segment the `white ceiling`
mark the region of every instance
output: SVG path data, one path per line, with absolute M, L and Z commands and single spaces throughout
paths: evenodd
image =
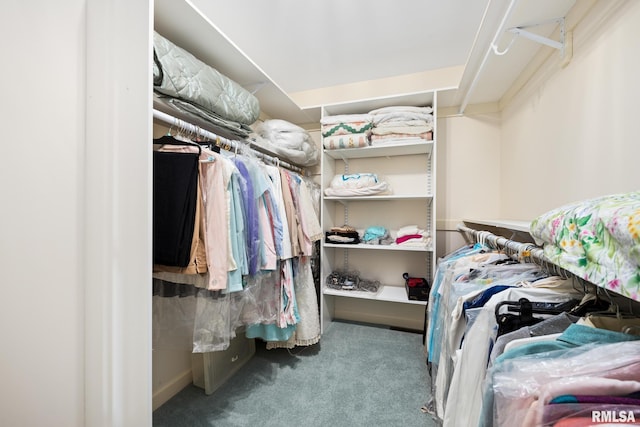
M 455 66 L 465 63 L 488 0 L 443 1 L 439 0 L 300 0 L 249 0 L 245 1 L 207 0 L 193 2 L 215 13 L 211 19 L 242 51 L 254 61 L 286 92 L 294 92 Z
M 507 28 L 564 16 L 576 0 L 330 0 L 317 1 L 309 0 L 248 0 L 231 2 L 227 0 L 155 0 L 155 27 L 158 32 L 256 93 L 262 108 L 268 115 L 298 123 L 313 122 L 319 119 L 319 108 L 307 99 L 311 96 L 319 98 L 318 104 L 331 104 L 331 98 L 344 103 L 358 89 L 353 101 L 384 98 L 395 89 L 408 94 L 425 92 L 429 79 L 447 87 L 461 87 L 438 100 L 440 105 L 459 105 L 507 12 L 511 12 L 503 27 Z M 498 101 L 541 45 L 518 38 L 507 55 L 499 57 L 491 53 L 470 103 Z M 547 25 L 532 30 L 548 36 L 556 25 Z M 505 47 L 512 36 L 504 34 L 498 40 L 499 47 Z

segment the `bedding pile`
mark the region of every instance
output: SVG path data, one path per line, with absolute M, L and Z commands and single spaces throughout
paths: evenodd
M 373 126 L 371 138 L 371 145 L 375 146 L 380 145 L 390 145 L 410 142 L 428 140 L 433 140 L 433 116 L 431 107 L 395 106 L 373 110 L 369 112 L 373 119 Z
M 252 131 L 248 126 L 258 119 L 260 112 L 259 102 L 257 98 L 237 83 L 222 74 L 212 67 L 206 64 L 187 51 L 177 46 L 156 32 L 154 32 L 153 44 L 154 52 L 153 80 L 155 91 L 167 97 L 166 102 L 181 111 L 196 115 L 234 133 L 234 134 L 245 138 Z
M 335 175 L 332 180 L 329 187 L 324 190 L 326 196 L 342 197 L 375 195 L 389 191 L 389 186 L 387 182 L 380 180 L 376 174 L 370 173 L 358 173 L 352 174 Z
M 590 282 L 640 302 L 640 191 L 596 198 L 566 205 L 552 210 L 541 215 L 532 222 L 530 232 L 537 244 L 544 246 L 544 254 L 550 261 Z
M 256 124 L 255 129 L 255 133 L 250 137 L 251 142 L 273 153 L 298 165 L 305 166 L 311 166 L 316 165 L 319 161 L 320 154 L 318 148 L 308 132 L 304 129 L 287 121 L 279 119 L 272 119 Z
M 372 120 L 372 116 L 368 114 L 348 114 L 344 115 L 326 116 L 321 119 L 321 130 L 323 138 L 323 145 L 325 149 L 333 149 L 356 148 L 365 147 L 370 145 L 370 136 L 373 125 Z

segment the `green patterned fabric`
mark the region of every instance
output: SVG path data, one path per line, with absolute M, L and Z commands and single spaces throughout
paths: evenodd
M 534 220 L 531 225 L 531 234 L 539 245 L 544 245 L 544 253 L 552 262 L 592 283 L 636 300 L 640 302 L 640 191 L 601 197 L 566 205 L 543 214 Z
M 370 134 L 373 124 L 370 122 L 351 122 L 349 123 L 342 123 L 326 125 L 322 125 L 322 136 L 325 137 L 340 135 L 361 134 Z

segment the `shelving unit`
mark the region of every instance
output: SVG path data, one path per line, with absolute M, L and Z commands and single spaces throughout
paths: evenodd
M 394 251 L 407 252 L 405 251 L 426 252 L 432 252 L 432 246 L 426 247 L 415 247 L 407 246 L 405 247 L 397 245 L 380 245 L 358 244 L 340 244 L 324 243 L 324 247 L 329 248 L 352 249 L 373 250 Z
M 423 247 L 393 245 L 339 244 L 322 242 L 322 319 L 323 329 L 335 318 L 381 324 L 412 329 L 422 329 L 426 301 L 408 300 L 402 275 L 406 272 L 412 277 L 424 277 L 431 281 L 435 266 L 435 214 L 436 210 L 435 179 L 437 94 L 433 92 L 414 94 L 411 103 L 405 103 L 406 99 L 386 99 L 384 105 L 380 105 L 380 99 L 370 106 L 364 101 L 352 105 L 326 106 L 322 109 L 323 116 L 341 114 L 361 114 L 383 106 L 406 105 L 433 107 L 434 123 L 433 140 L 394 145 L 373 146 L 358 148 L 324 150 L 322 161 L 322 224 L 325 231 L 337 226 L 349 225 L 357 229 L 361 235 L 367 227 L 377 225 L 382 226 L 394 232 L 403 226 L 416 225 L 429 233 L 432 240 L 430 245 Z M 390 184 L 391 190 L 389 194 L 347 197 L 334 197 L 324 196 L 324 191 L 329 185 L 333 177 L 344 173 L 374 173 Z M 325 286 L 326 276 L 337 270 L 359 271 L 361 279 L 380 281 L 381 285 L 377 293 L 361 291 L 338 290 Z
M 405 289 L 397 286 L 386 286 L 376 293 L 372 293 L 361 291 L 344 291 L 332 289 L 325 289 L 324 295 L 371 300 L 375 301 L 390 302 L 395 302 L 405 304 L 411 304 L 421 306 L 426 305 L 426 302 L 422 301 L 407 300 Z

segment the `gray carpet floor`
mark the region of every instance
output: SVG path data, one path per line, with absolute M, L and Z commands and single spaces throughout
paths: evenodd
M 255 356 L 233 377 L 209 397 L 203 390 L 194 386 L 187 387 L 153 413 L 153 425 L 157 427 L 242 426 L 274 426 L 337 427 L 350 426 L 387 427 L 436 426 L 434 420 L 420 409 L 429 399 L 429 378 L 424 359 L 421 334 L 349 322 L 335 321 L 327 327 L 319 344 L 308 347 L 297 347 L 289 351 L 285 349 L 266 350 L 264 343 L 257 340 Z

